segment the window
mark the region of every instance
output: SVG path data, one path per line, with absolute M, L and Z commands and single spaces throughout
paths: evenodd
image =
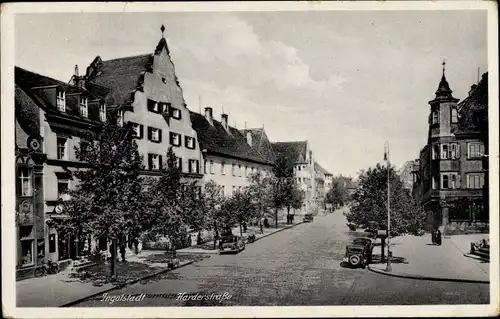
M 225 164 L 223 161 L 221 164 L 221 175 L 225 175 L 226 174 L 225 169 Z
M 303 166 L 298 166 L 298 170 L 301 171 L 302 167 Z
M 152 170 L 159 170 L 161 167 L 161 156 L 157 154 L 150 154 L 152 153 L 148 154 L 148 159 L 149 169 Z
M 439 122 L 439 113 L 437 111 L 433 111 L 432 114 L 432 124 L 438 124 Z
M 135 138 L 142 139 L 143 137 L 143 125 L 137 123 L 129 122 L 131 126 L 132 132 L 132 136 Z
M 198 160 L 190 159 L 189 162 L 189 172 L 192 173 L 197 173 L 199 172 L 198 167 Z
M 66 110 L 65 92 L 61 91 L 57 91 L 57 96 L 56 100 L 57 108 L 59 111 L 65 112 Z
M 211 159 L 210 164 L 210 174 L 214 174 L 214 172 L 215 174 L 214 163 Z
M 467 174 L 467 188 L 472 189 L 480 189 L 483 187 L 484 183 L 484 175 L 479 173 L 474 173 L 476 174 Z
M 236 176 L 236 165 L 234 164 L 232 164 L 232 176 Z
M 441 176 L 441 189 L 453 189 L 457 188 L 457 173 L 442 173 Z
M 118 112 L 117 110 L 117 120 L 116 124 L 121 127 L 123 126 L 124 122 L 124 112 L 123 110 L 119 110 Z
M 241 164 L 239 165 L 238 166 L 238 176 L 241 177 L 242 175 L 242 168 Z
M 448 144 L 441 144 L 441 159 L 447 159 L 448 157 Z
M 80 113 L 82 117 L 88 118 L 88 99 L 84 97 L 80 97 Z
M 484 154 L 484 147 L 483 143 L 478 142 L 474 142 L 472 143 L 468 143 L 468 154 L 467 158 L 470 159 L 475 158 L 479 158 L 483 156 Z
M 55 253 L 56 251 L 56 235 L 54 234 L 49 234 L 49 253 Z
M 195 149 L 195 139 L 191 137 L 187 136 L 185 136 L 185 144 L 186 148 L 191 149 Z
M 152 127 L 148 127 L 148 140 L 153 141 L 151 142 L 161 143 L 162 139 L 162 130 L 157 128 Z
M 68 193 L 69 189 L 69 180 L 65 179 L 58 179 L 57 189 L 58 191 L 58 198 L 59 198 L 63 197 L 61 196 Z
M 204 160 L 204 174 L 207 174 L 208 170 L 207 169 L 207 160 Z
M 248 177 L 249 175 L 249 167 L 247 166 L 245 166 L 245 176 Z
M 455 108 L 451 108 L 451 123 L 456 123 L 458 122 L 458 118 L 457 109 Z
M 179 109 L 171 107 L 170 110 L 171 108 L 171 114 L 172 118 L 177 119 L 181 119 L 181 111 Z
M 457 144 L 455 143 L 451 143 L 449 146 L 448 154 L 448 158 L 453 159 L 455 159 L 457 154 Z
M 32 194 L 32 172 L 30 168 L 23 167 L 19 167 L 21 168 L 18 168 L 18 194 L 21 196 L 31 196 Z
M 106 117 L 106 107 L 105 103 L 101 102 L 99 106 L 99 113 L 100 121 L 102 122 L 106 122 L 107 118 Z
M 62 137 L 57 137 L 57 159 L 62 160 L 67 160 L 67 139 Z
M 158 114 L 163 112 L 163 104 L 159 102 L 158 102 L 148 99 L 148 109 L 149 111 L 154 113 L 158 113 Z
M 34 243 L 33 226 L 19 226 L 19 233 L 21 244 L 21 258 L 20 262 L 21 266 L 29 266 L 34 264 Z
M 170 132 L 170 144 L 174 146 L 181 146 L 181 138 L 180 134 L 174 133 L 175 132 Z

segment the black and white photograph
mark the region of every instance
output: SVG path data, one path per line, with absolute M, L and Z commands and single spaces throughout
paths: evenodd
M 498 235 L 498 21 L 496 3 L 484 1 L 367 2 L 266 2 L 214 3 L 2 4 L 2 302 L 6 315 L 13 318 L 102 317 L 253 317 L 361 316 L 498 315 Z

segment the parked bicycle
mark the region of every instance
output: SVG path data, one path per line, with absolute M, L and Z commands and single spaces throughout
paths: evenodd
M 51 274 L 55 274 L 59 272 L 59 267 L 58 263 L 53 262 L 49 260 L 47 261 L 43 261 L 41 266 L 40 266 L 36 268 L 34 273 L 35 277 L 40 277 L 45 276 Z

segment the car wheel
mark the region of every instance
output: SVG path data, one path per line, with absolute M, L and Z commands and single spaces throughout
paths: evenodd
M 349 263 L 353 266 L 355 267 L 360 266 L 360 265 L 362 261 L 361 257 L 358 255 L 351 255 L 349 258 Z

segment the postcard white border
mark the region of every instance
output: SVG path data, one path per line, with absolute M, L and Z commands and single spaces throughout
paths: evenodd
M 384 1 L 341 2 L 310 1 L 306 2 L 206 2 L 178 3 L 1 3 L 1 96 L 2 188 L 2 269 L 2 305 L 6 317 L 23 318 L 110 318 L 119 317 L 132 318 L 149 317 L 153 318 L 234 317 L 327 317 L 335 316 L 358 317 L 423 316 L 481 316 L 499 314 L 499 198 L 498 81 L 498 20 L 496 2 L 490 1 Z M 14 144 L 13 140 L 14 124 L 14 86 L 13 70 L 14 62 L 14 15 L 21 13 L 93 12 L 169 12 L 188 11 L 192 12 L 221 11 L 300 11 L 304 10 L 320 11 L 329 10 L 487 10 L 488 20 L 489 121 L 490 125 L 490 229 L 495 231 L 490 233 L 491 250 L 490 273 L 490 305 L 402 306 L 332 306 L 256 307 L 171 307 L 153 308 L 149 307 L 125 308 L 15 308 L 15 279 L 14 246 L 9 244 L 15 240 L 14 213 L 15 188 L 11 184 L 15 179 L 13 167 L 14 159 Z

